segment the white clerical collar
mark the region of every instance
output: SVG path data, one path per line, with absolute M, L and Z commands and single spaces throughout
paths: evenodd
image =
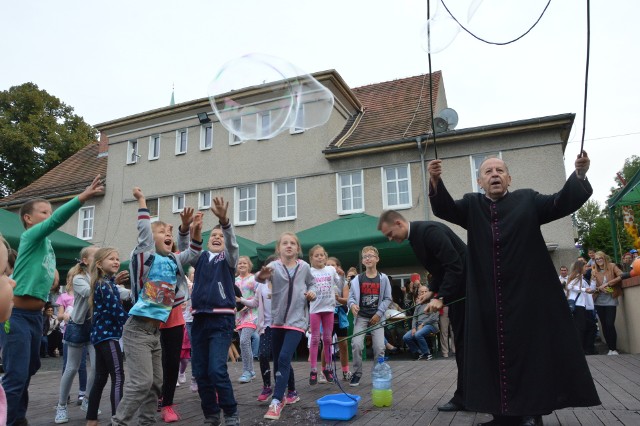
M 486 198 L 492 202 L 496 202 L 493 200 L 485 193 L 486 194 L 484 194 Z M 508 189 L 507 189 L 500 198 L 501 199 L 505 196 L 507 195 L 508 191 Z

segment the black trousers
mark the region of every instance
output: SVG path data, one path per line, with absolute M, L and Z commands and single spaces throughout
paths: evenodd
M 454 335 L 455 353 L 456 362 L 458 370 L 457 383 L 457 388 L 451 401 L 452 402 L 459 406 L 464 406 L 463 372 L 464 370 L 463 365 L 465 345 L 464 346 L 465 303 L 464 299 L 449 305 L 449 317 Z
M 173 405 L 173 401 L 179 372 L 180 358 L 184 333 L 184 325 L 180 325 L 175 327 L 160 329 L 160 337 L 162 352 L 163 386 L 162 387 L 162 407 Z

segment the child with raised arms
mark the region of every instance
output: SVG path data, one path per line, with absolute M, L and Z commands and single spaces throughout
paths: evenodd
M 197 383 L 205 424 L 221 425 L 220 411 L 224 412 L 225 425 L 231 426 L 240 424 L 236 401 L 227 368 L 227 357 L 235 326 L 236 300 L 235 272 L 239 253 L 239 249 L 232 225 L 227 215 L 228 204 L 222 197 L 215 197 L 211 210 L 220 222 L 212 229 L 207 246 L 208 251 L 190 261 L 195 270 L 191 302 L 193 318 L 191 335 L 192 357 L 192 367 Z
M 199 256 L 202 244 L 202 216 L 197 214 L 190 227 L 191 242 L 185 250 L 178 254 L 172 253 L 173 237 L 167 224 L 160 221 L 151 223 L 145 197 L 141 189 L 137 187 L 133 189 L 133 196 L 138 202 L 138 244 L 132 253 L 130 265 L 131 295 L 134 304 L 129 312 L 130 316 L 123 329 L 123 340 L 126 359 L 126 379 L 123 397 L 112 419 L 112 425 L 128 425 L 137 411 L 139 424 L 154 424 L 158 398 L 161 394 L 162 379 L 161 348 L 159 325 L 167 320 L 173 307 L 184 303 L 188 295 L 188 287 L 183 266 Z M 187 240 L 190 234 L 179 233 L 180 240 Z
M 315 279 L 311 272 L 311 266 L 298 258 L 302 255 L 299 241 L 296 235 L 285 231 L 279 238 L 276 245 L 276 252 L 278 259 L 263 267 L 256 276 L 256 282 L 271 281 L 272 291 L 272 342 L 274 366 L 275 388 L 270 406 L 263 418 L 276 420 L 280 418 L 283 407 L 287 404 L 292 404 L 300 400 L 295 389 L 291 389 L 293 381 L 289 382 L 289 378 L 293 373 L 291 362 L 297 347 L 308 326 L 308 302 L 316 298 L 313 290 Z M 289 391 L 285 398 L 284 391 L 289 384 Z

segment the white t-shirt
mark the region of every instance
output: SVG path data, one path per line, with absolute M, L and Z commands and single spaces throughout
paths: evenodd
M 318 269 L 311 267 L 311 272 L 315 279 L 314 290 L 316 294 L 316 299 L 310 302 L 310 313 L 329 312 L 334 312 L 336 304 L 335 296 L 338 292 L 341 284 L 341 279 L 333 266 L 325 266 L 324 268 Z
M 569 294 L 568 299 L 576 300 L 576 306 L 580 306 L 585 307 L 586 310 L 594 310 L 594 304 L 592 295 L 586 292 L 587 289 L 595 290 L 596 286 L 594 281 L 590 284 L 584 279 L 577 278 L 573 280 L 568 284 Z

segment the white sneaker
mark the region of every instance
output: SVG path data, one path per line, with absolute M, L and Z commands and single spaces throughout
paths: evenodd
M 191 392 L 198 392 L 198 387 L 196 379 L 193 376 L 191 379 L 190 388 Z
M 89 411 L 88 410 L 88 406 L 89 400 L 88 402 L 88 397 L 85 397 L 82 402 L 81 406 L 81 410 L 85 412 Z M 102 412 L 99 408 L 98 411 L 98 415 L 102 414 Z
M 176 384 L 176 388 L 179 387 L 180 387 L 180 381 L 178 380 Z
M 67 407 L 66 405 L 62 406 L 61 405 L 57 405 L 56 410 L 55 422 L 56 424 L 60 424 L 67 423 L 69 420 L 68 416 Z
M 327 383 L 327 380 L 322 372 L 319 372 L 317 376 L 317 379 L 318 383 L 325 384 Z
M 607 355 L 619 355 L 619 352 L 618 354 L 617 350 L 610 350 Z
M 185 382 L 186 384 L 186 374 L 184 373 L 180 373 L 178 377 L 178 383 L 184 384 Z

